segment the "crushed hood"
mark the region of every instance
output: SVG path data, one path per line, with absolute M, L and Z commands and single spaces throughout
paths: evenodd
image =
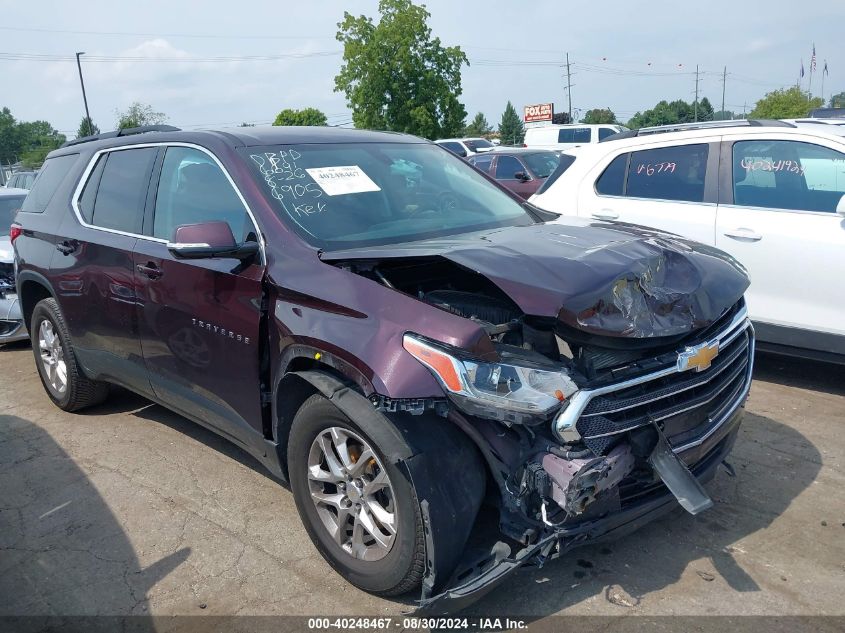
M 553 223 L 501 228 L 413 242 L 322 253 L 323 261 L 423 257 L 442 257 L 488 278 L 513 300 L 525 314 L 542 317 L 555 317 L 567 325 L 589 333 L 606 336 L 646 338 L 681 335 L 710 325 L 739 300 L 750 284 L 744 270 L 736 260 L 718 249 L 655 230 L 618 223 L 599 223 L 577 218 L 562 218 Z

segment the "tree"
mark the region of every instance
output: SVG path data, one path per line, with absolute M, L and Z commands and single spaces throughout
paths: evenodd
M 66 137 L 53 128 L 47 121 L 17 122 L 8 108 L 3 108 L 0 112 L 0 162 L 9 163 L 19 161 L 27 168 L 35 168 L 39 167 L 48 153 L 57 148 L 66 141 Z
M 682 123 L 689 123 L 695 121 L 695 105 L 679 99 L 672 102 L 663 100 L 656 104 L 654 108 L 641 113 L 637 112 L 626 126 L 632 129 L 664 125 L 672 125 Z M 708 99 L 704 98 L 699 103 L 699 120 L 701 120 L 702 106 L 712 118 L 712 107 Z
M 502 144 L 507 145 L 520 145 L 524 142 L 525 131 L 524 124 L 510 101 L 508 101 L 499 125 L 499 133 Z
M 810 111 L 823 105 L 823 100 L 818 97 L 808 99 L 808 95 L 800 90 L 797 86 L 786 89 L 775 90 L 766 94 L 763 98 L 757 101 L 755 108 L 749 113 L 748 118 L 765 119 L 799 118 L 808 116 Z
M 563 125 L 572 123 L 571 117 L 568 112 L 553 112 L 553 118 L 552 123 L 555 124 L 563 124 Z
M 100 130 L 98 126 L 88 117 L 83 117 L 80 123 L 77 133 L 77 138 L 99 134 Z
M 845 108 L 845 91 L 836 94 L 831 96 L 829 103 L 829 107 L 834 108 Z
M 466 110 L 458 98 L 461 94 L 461 66 L 468 63 L 466 55 L 459 47 L 443 47 L 439 38 L 432 38 L 432 32 L 426 21 L 431 16 L 424 6 L 415 5 L 411 0 L 380 0 L 378 9 L 381 18 L 378 23 L 363 15 L 355 17 L 345 11 L 343 21 L 338 24 L 337 40 L 344 45 L 343 63 L 335 81 L 335 91 L 344 93 L 356 128 L 406 132 L 431 139 L 458 135 L 463 130 Z
M 698 114 L 697 119 L 699 121 L 712 121 L 714 116 L 714 110 L 708 98 L 704 96 L 698 104 L 697 113 Z
M 613 124 L 617 123 L 616 117 L 610 108 L 601 109 L 598 108 L 587 111 L 581 123 L 590 124 Z
M 728 110 L 722 110 L 715 112 L 713 116 L 713 120 L 718 121 L 731 120 L 736 118 L 736 114 L 732 111 Z
M 464 136 L 477 137 L 485 137 L 492 133 L 493 129 L 482 112 L 478 112 L 470 123 L 466 127 L 463 132 Z
M 154 111 L 151 105 L 142 103 L 135 101 L 123 112 L 116 110 L 114 111 L 118 118 L 116 125 L 118 130 L 143 126 L 161 124 L 165 122 L 167 118 L 164 113 Z
M 326 115 L 318 109 L 311 107 L 300 110 L 286 109 L 280 111 L 273 123 L 274 126 L 327 126 L 327 120 Z
M 3 107 L 0 111 L 0 163 L 8 164 L 17 161 L 20 150 L 19 136 L 16 121 L 8 107 Z

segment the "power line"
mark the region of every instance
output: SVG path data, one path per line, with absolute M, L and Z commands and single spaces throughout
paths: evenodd
M 0 30 L 6 31 L 63 34 L 69 34 L 93 36 L 128 36 L 151 37 L 173 37 L 207 39 L 236 39 L 269 40 L 284 40 L 295 39 L 299 40 L 316 39 L 335 39 L 335 36 L 279 35 L 257 35 L 251 34 L 245 35 L 202 34 L 194 33 L 158 33 L 144 32 L 110 31 L 71 30 L 57 29 L 0 26 Z
M 136 62 L 165 62 L 176 63 L 181 62 L 196 63 L 213 63 L 267 61 L 275 61 L 287 59 L 295 59 L 334 56 L 341 55 L 342 51 L 316 51 L 307 53 L 285 53 L 273 55 L 203 57 L 187 56 L 162 56 L 158 57 L 140 56 L 105 55 L 86 55 L 86 63 L 95 62 L 117 62 L 121 61 Z M 52 54 L 14 53 L 0 52 L 0 59 L 14 61 L 60 62 L 75 61 L 74 55 Z

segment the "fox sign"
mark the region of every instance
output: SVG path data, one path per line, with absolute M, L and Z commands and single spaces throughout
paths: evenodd
M 549 121 L 553 121 L 553 103 L 546 103 L 542 104 L 530 105 L 524 107 L 524 121 L 528 122 Z

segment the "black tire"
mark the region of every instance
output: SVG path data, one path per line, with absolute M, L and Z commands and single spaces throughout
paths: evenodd
M 399 469 L 384 458 L 384 448 L 375 443 L 353 422 L 322 395 L 317 394 L 310 397 L 299 409 L 292 423 L 287 452 L 290 484 L 301 519 L 312 541 L 325 560 L 350 583 L 363 590 L 377 595 L 394 596 L 406 593 L 418 587 L 425 572 L 425 545 L 424 528 L 417 497 L 413 486 Z M 393 490 L 394 510 L 397 518 L 396 537 L 388 554 L 379 560 L 366 561 L 355 558 L 337 544 L 321 521 L 311 497 L 307 473 L 309 452 L 314 441 L 320 433 L 332 427 L 342 427 L 359 435 L 372 447 L 388 475 Z
M 57 302 L 52 297 L 40 301 L 34 308 L 30 326 L 30 333 L 33 351 L 40 378 L 47 394 L 56 406 L 66 411 L 75 411 L 101 403 L 107 398 L 109 391 L 108 383 L 92 380 L 85 376 L 76 358 L 72 342 Z M 39 342 L 39 332 L 43 321 L 49 321 L 62 349 L 66 372 L 66 387 L 63 392 L 58 391 L 49 381 L 42 358 Z

